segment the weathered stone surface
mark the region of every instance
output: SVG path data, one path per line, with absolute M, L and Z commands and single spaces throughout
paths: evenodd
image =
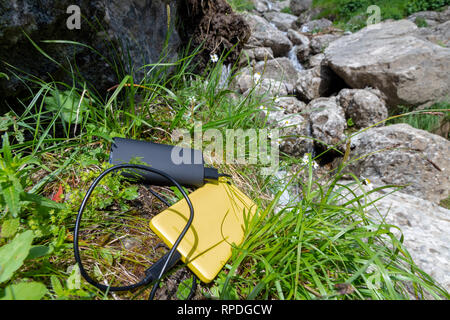
M 322 53 L 320 53 L 310 57 L 308 63 L 309 63 L 309 67 L 313 68 L 321 65 L 323 60 L 325 59 L 325 55 Z
M 290 8 L 293 13 L 294 14 L 298 16 L 299 15 L 303 12 L 306 11 L 311 8 L 313 0 L 291 0 L 290 3 Z
M 291 114 L 302 113 L 302 116 L 306 108 L 306 104 L 303 102 L 299 100 L 294 97 L 279 97 L 274 100 L 274 106 L 279 109 L 284 111 L 287 114 Z
M 263 79 L 257 76 L 247 73 L 243 73 L 236 78 L 237 87 L 242 94 L 247 95 L 251 92 L 255 94 L 260 96 L 265 95 L 269 97 L 280 96 L 284 96 L 288 94 L 288 89 L 285 83 L 273 79 L 267 78 Z
M 278 58 L 266 61 L 261 61 L 256 64 L 253 71 L 260 74 L 262 78 L 268 78 L 283 82 L 290 85 L 293 88 L 288 92 L 292 92 L 298 77 L 299 72 L 295 68 L 291 61 L 285 57 Z
M 436 25 L 432 27 L 423 28 L 419 28 L 416 33 L 418 37 L 427 40 L 436 44 L 440 46 L 444 46 L 448 48 L 450 45 L 450 20 L 443 23 Z
M 157 62 L 161 54 L 167 34 L 167 7 L 164 1 L 139 0 L 117 1 L 89 1 L 45 0 L 41 1 L 14 0 L 0 2 L 0 61 L 4 61 L 22 70 L 48 81 L 51 74 L 54 79 L 72 82 L 70 76 L 64 74 L 62 68 L 48 59 L 36 50 L 21 29 L 52 58 L 69 69 L 67 58 L 75 58 L 77 66 L 86 80 L 94 84 L 96 89 L 101 92 L 113 85 L 118 83 L 113 68 L 87 47 L 67 44 L 46 43 L 42 40 L 63 40 L 74 41 L 91 46 L 110 59 L 121 60 L 109 46 L 113 46 L 124 56 L 128 53 L 133 64 L 138 67 L 146 64 Z M 171 3 L 170 8 L 172 33 L 168 43 L 168 60 L 176 59 L 180 39 L 174 27 L 174 23 L 177 12 L 177 3 Z M 18 79 L 10 76 L 10 80 L 0 79 L 0 96 L 4 97 L 18 94 L 24 87 Z M 69 6 L 76 3 L 80 8 L 81 13 L 87 20 L 81 20 L 81 29 L 69 30 L 65 21 L 72 15 L 66 12 Z M 2 63 L 0 69 L 8 73 L 9 69 Z M 89 23 L 95 26 L 90 28 Z
M 296 16 L 291 14 L 272 11 L 273 12 L 268 12 L 264 14 L 264 17 L 269 21 L 275 25 L 279 30 L 283 31 L 287 31 L 292 27 L 293 23 L 297 20 Z
M 335 75 L 328 67 L 323 65 L 319 65 L 319 66 L 306 70 L 300 72 L 298 76 L 295 88 L 300 98 L 305 101 L 310 101 L 317 98 L 327 96 L 339 88 L 340 82 L 338 78 Z
M 307 109 L 310 114 L 309 118 L 311 122 L 313 137 L 319 140 L 316 144 L 325 144 L 329 146 L 334 146 L 345 139 L 344 131 L 347 126 L 344 111 L 337 103 L 335 97 L 328 98 L 319 98 L 312 101 L 308 104 Z
M 295 30 L 291 29 L 290 28 L 287 32 L 287 35 L 291 42 L 295 45 L 304 45 L 309 46 L 310 44 L 310 42 L 309 37 Z
M 403 191 L 397 191 L 388 195 L 385 193 L 392 192 L 392 188 L 387 188 L 370 194 L 360 200 L 363 203 L 375 202 L 367 207 L 366 212 L 368 217 L 379 223 L 391 224 L 400 228 L 400 230 L 393 228 L 390 229 L 399 240 L 402 234 L 404 238 L 403 243 L 416 264 L 424 271 L 432 277 L 448 291 L 450 290 L 450 211 L 434 203 L 414 196 Z M 357 186 L 349 186 L 357 197 L 362 194 L 362 190 Z M 362 185 L 366 192 L 370 191 L 366 186 Z M 350 200 L 350 194 L 345 196 L 347 200 Z M 342 184 L 349 184 L 343 181 Z
M 450 169 L 450 142 L 444 138 L 428 132 L 414 128 L 407 124 L 397 124 L 384 127 L 371 128 L 359 134 L 352 138 L 352 147 L 351 158 L 363 158 L 351 164 L 347 169 L 357 175 L 366 177 L 378 184 L 393 184 L 406 186 L 403 192 L 437 203 L 449 196 L 450 184 L 450 178 L 448 173 Z
M 311 131 L 309 122 L 305 117 L 299 114 L 288 113 L 288 111 L 275 106 L 275 110 L 262 110 L 262 116 L 267 117 L 267 124 L 272 127 L 279 128 L 280 130 L 280 138 L 273 142 L 279 145 L 281 151 L 293 157 L 300 157 L 304 154 L 313 150 L 313 141 L 311 138 Z
M 272 49 L 268 47 L 255 47 L 257 48 L 248 49 L 244 49 L 242 53 L 241 60 L 241 65 L 245 65 L 247 63 L 247 59 L 251 61 L 253 60 L 258 61 L 262 61 L 269 60 L 274 58 Z
M 313 32 L 322 31 L 332 26 L 332 22 L 327 19 L 324 18 L 316 20 L 312 20 L 301 25 L 300 31 L 303 32 L 309 32 L 309 33 Z
M 389 107 L 395 107 L 399 105 L 419 105 L 442 98 L 450 93 L 450 49 L 446 48 L 418 38 L 415 34 L 417 27 L 414 23 L 405 20 L 387 22 L 371 25 L 353 34 L 339 38 L 331 43 L 325 51 L 326 60 L 329 66 L 352 88 L 363 88 L 369 86 L 379 89 L 386 97 L 386 101 Z
M 365 128 L 384 120 L 388 117 L 388 111 L 384 101 L 375 94 L 369 90 L 359 89 L 342 89 L 337 97 L 338 104 L 343 108 L 347 118 L 351 118 L 357 128 Z
M 327 48 L 329 44 L 340 37 L 340 35 L 332 34 L 322 34 L 324 35 L 320 35 L 312 37 L 310 46 L 311 48 L 311 54 L 315 55 L 316 54 L 323 53 L 326 48 Z
M 273 51 L 275 57 L 286 56 L 291 48 L 292 48 L 292 44 L 285 34 L 272 25 L 267 21 L 263 18 L 256 15 L 250 14 L 245 14 L 244 16 L 247 22 L 250 26 L 251 32 L 251 36 L 247 43 L 246 48 L 259 47 L 270 47 Z

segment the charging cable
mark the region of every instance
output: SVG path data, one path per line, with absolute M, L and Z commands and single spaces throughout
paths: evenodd
M 154 281 L 153 287 L 148 299 L 153 299 L 159 286 L 159 284 L 165 272 L 175 265 L 182 256 L 176 251 L 179 244 L 182 240 L 192 223 L 194 216 L 194 210 L 189 197 L 181 186 L 173 177 L 162 171 L 148 166 L 136 164 L 118 164 L 104 171 L 97 177 L 89 188 L 82 202 L 77 215 L 74 231 L 74 253 L 75 259 L 79 267 L 81 275 L 85 278 L 87 282 L 103 291 L 126 291 L 135 289 L 139 287 L 148 285 Z M 108 286 L 98 283 L 89 276 L 82 263 L 79 251 L 79 233 L 82 216 L 87 203 L 93 191 L 100 181 L 109 173 L 124 169 L 138 169 L 159 175 L 168 180 L 179 190 L 185 199 L 189 207 L 190 212 L 190 216 L 184 228 L 168 253 L 146 270 L 144 278 L 137 283 L 125 286 Z M 194 274 L 193 286 L 189 298 L 192 296 L 196 286 L 196 279 Z M 160 196 L 156 197 L 167 204 Z M 150 192 L 155 195 L 156 193 L 152 191 Z

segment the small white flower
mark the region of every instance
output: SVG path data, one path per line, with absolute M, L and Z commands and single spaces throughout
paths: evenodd
M 266 107 L 262 105 L 260 107 L 259 105 L 259 110 L 263 110 L 263 111 L 267 110 L 267 107 Z
M 313 160 L 313 169 L 318 169 L 319 167 L 318 163 L 317 162 Z
M 309 153 L 305 153 L 302 159 L 302 162 L 305 164 L 307 164 L 309 160 Z
M 280 144 L 284 141 L 280 138 L 279 138 L 275 140 L 275 142 L 277 146 L 282 145 Z
M 261 74 L 258 72 L 254 74 L 254 80 L 255 82 L 259 82 L 261 78 Z
M 361 180 L 362 184 L 363 184 L 367 187 L 365 188 L 368 192 L 369 191 L 373 189 L 373 185 L 371 181 L 369 180 L 371 179 L 366 178 L 363 176 L 361 176 Z
M 195 96 L 192 96 L 188 98 L 189 105 L 190 103 L 191 105 L 196 103 L 196 99 Z
M 284 121 L 284 124 L 287 126 L 291 125 L 293 123 L 288 119 Z
M 217 55 L 218 54 L 214 54 L 210 55 L 210 58 L 213 63 L 216 63 L 219 59 Z

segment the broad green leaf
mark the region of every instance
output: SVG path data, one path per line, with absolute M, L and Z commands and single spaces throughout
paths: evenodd
M 1 187 L 3 198 L 9 210 L 14 218 L 18 217 L 18 215 L 20 211 L 20 190 L 16 190 L 16 189 L 12 183 L 8 182 L 1 183 Z
M 62 92 L 57 92 L 52 96 L 45 97 L 44 100 L 47 109 L 54 112 L 58 112 L 61 108 L 61 116 L 63 120 L 67 123 L 74 123 L 79 124 L 82 120 L 82 116 L 87 110 L 89 106 L 87 102 L 84 99 L 80 102 L 81 97 L 73 91 L 66 90 Z
M 50 252 L 51 254 L 51 249 L 49 247 L 42 245 L 35 245 L 37 246 L 33 246 L 30 248 L 28 256 L 27 255 L 26 260 L 30 260 L 39 258 L 48 255 Z
M 1 237 L 8 238 L 13 237 L 16 233 L 17 232 L 20 225 L 20 220 L 18 219 L 7 219 L 9 220 L 5 220 L 2 224 L 1 231 Z
M 81 288 L 81 276 L 78 265 L 76 263 L 72 269 L 72 270 L 70 275 L 66 281 L 67 287 L 70 290 L 77 290 Z
M 64 293 L 65 293 L 60 281 L 59 280 L 56 275 L 52 275 L 50 279 L 51 279 L 51 282 L 54 293 L 59 297 L 61 297 L 65 295 Z
M 47 293 L 47 289 L 44 284 L 37 282 L 21 282 L 21 283 L 9 285 L 2 291 L 0 291 L 0 300 L 39 300 Z
M 19 269 L 22 265 L 29 252 L 34 236 L 32 231 L 28 230 L 15 236 L 15 238 L 7 244 L 0 248 L 0 283 L 4 282 L 10 279 L 13 275 L 15 271 Z

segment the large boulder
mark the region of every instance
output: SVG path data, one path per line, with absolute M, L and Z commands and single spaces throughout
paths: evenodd
M 311 124 L 313 137 L 317 139 L 315 143 L 323 148 L 327 148 L 331 146 L 335 146 L 341 149 L 341 143 L 345 138 L 344 129 L 345 131 L 347 125 L 346 122 L 344 110 L 338 105 L 335 97 L 328 98 L 319 98 L 310 102 L 307 107 Z
M 344 109 L 347 119 L 351 118 L 357 129 L 358 128 L 363 128 L 371 126 L 384 120 L 388 117 L 388 111 L 384 101 L 380 96 L 380 92 L 377 96 L 373 91 L 364 89 L 342 89 L 337 97 L 340 106 Z
M 290 85 L 289 86 L 291 88 L 290 92 L 292 92 L 297 80 L 298 72 L 295 68 L 291 60 L 285 57 L 280 57 L 282 58 L 278 58 L 266 61 L 261 61 L 256 64 L 253 69 L 255 73 L 256 72 L 261 75 L 262 78 L 268 78 L 283 82 Z
M 127 55 L 136 68 L 157 61 L 163 53 L 166 38 L 168 42 L 166 58 L 171 61 L 176 59 L 180 38 L 174 27 L 175 18 L 177 14 L 177 4 L 171 2 L 169 6 L 165 1 L 159 0 L 95 1 L 43 0 L 38 2 L 26 0 L 0 1 L 0 69 L 9 74 L 18 71 L 8 67 L 5 63 L 47 81 L 53 79 L 71 82 L 71 77 L 63 72 L 64 68 L 69 69 L 76 65 L 82 76 L 100 92 L 117 83 L 116 73 L 112 66 L 106 63 L 106 59 L 127 66 L 121 58 Z M 20 80 L 10 75 L 10 80 L 0 79 L 0 96 L 4 97 L 16 95 L 26 88 Z M 76 3 L 79 7 L 82 18 L 79 29 L 69 29 L 66 23 L 73 13 L 67 13 L 67 8 Z M 75 41 L 92 47 L 103 55 L 105 60 L 86 46 L 52 43 L 44 43 L 43 40 L 60 40 Z M 47 54 L 61 65 L 53 62 L 38 51 L 28 37 Z M 168 39 L 168 21 L 170 21 L 171 34 Z M 134 75 L 141 77 L 146 70 L 142 70 Z M 74 58 L 70 66 L 67 60 Z M 170 7 L 170 19 L 168 16 Z
M 438 203 L 449 196 L 450 184 L 450 178 L 448 173 L 450 169 L 450 141 L 442 137 L 423 130 L 416 129 L 407 124 L 396 124 L 384 127 L 371 128 L 356 135 L 351 142 L 352 149 L 351 158 L 356 160 L 349 165 L 348 170 L 359 176 L 367 177 L 376 184 L 397 185 L 405 186 L 404 192 L 433 202 Z
M 419 105 L 442 98 L 450 93 L 450 49 L 419 38 L 416 34 L 417 26 L 408 20 L 393 21 L 371 25 L 353 34 L 339 38 L 331 43 L 325 51 L 327 64 L 352 88 L 363 88 L 369 86 L 379 89 L 385 95 L 388 106 L 393 107 L 400 105 L 412 106 Z
M 385 188 L 367 195 L 360 199 L 360 203 L 368 205 L 365 212 L 369 218 L 378 223 L 394 225 L 400 229 L 393 228 L 389 229 L 399 239 L 403 235 L 403 244 L 417 265 L 432 277 L 448 291 L 450 291 L 450 211 L 434 203 L 401 191 L 395 191 L 391 188 Z M 367 186 L 351 185 L 346 181 L 338 182 L 348 186 L 353 192 L 344 191 L 342 197 L 344 203 L 356 196 L 362 195 L 361 187 L 366 193 L 378 185 Z M 370 272 L 370 268 L 365 272 Z
M 278 30 L 275 26 L 271 25 L 268 21 L 261 17 L 256 15 L 250 14 L 245 14 L 244 17 L 250 27 L 251 31 L 251 35 L 246 46 L 247 48 L 260 47 L 270 47 L 272 50 L 275 57 L 287 56 L 288 53 L 292 47 L 292 43 L 282 31 Z

